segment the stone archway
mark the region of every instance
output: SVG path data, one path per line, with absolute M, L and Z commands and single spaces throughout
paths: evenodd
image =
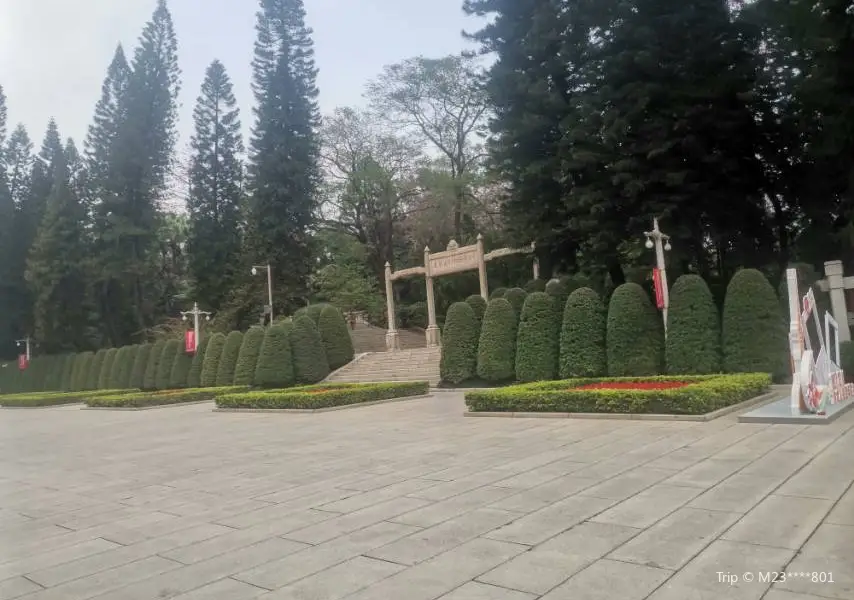
M 428 313 L 428 326 L 426 332 L 427 347 L 435 347 L 440 345 L 440 332 L 437 324 L 433 281 L 434 277 L 475 270 L 479 273 L 480 295 L 488 301 L 488 286 L 486 270 L 486 263 L 497 258 L 518 254 L 533 254 L 535 250 L 535 243 L 526 248 L 502 248 L 484 254 L 483 236 L 478 234 L 476 243 L 461 247 L 453 239 L 444 251 L 432 253 L 428 246 L 424 251 L 424 266 L 415 267 L 394 271 L 388 261 L 385 265 L 385 289 L 387 302 L 388 326 L 386 337 L 387 351 L 396 351 L 400 349 L 399 335 L 396 325 L 394 296 L 392 287 L 395 280 L 424 275 L 425 279 Z M 539 279 L 539 265 L 535 256 L 533 268 L 533 279 Z

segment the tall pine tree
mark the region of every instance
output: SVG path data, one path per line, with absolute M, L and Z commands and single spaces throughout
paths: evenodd
M 177 61 L 177 42 L 171 15 L 164 0 L 159 0 L 153 16 L 144 28 L 133 58 L 126 90 L 117 101 L 117 128 L 109 149 L 107 189 L 95 207 L 95 220 L 97 268 L 100 280 L 98 287 L 99 308 L 109 341 L 118 346 L 131 342 L 138 333 L 153 324 L 156 318 L 157 290 L 152 284 L 157 269 L 156 236 L 160 220 L 159 204 L 164 193 L 174 146 L 177 99 L 180 72 Z
M 15 288 L 13 283 L 14 271 L 12 260 L 14 239 L 13 235 L 14 231 L 15 204 L 8 183 L 5 158 L 7 123 L 7 115 L 6 98 L 0 85 L 0 359 L 9 358 L 13 353 L 14 326 L 13 315 Z
M 45 213 L 29 257 L 27 269 L 27 280 L 32 291 L 34 318 L 34 335 L 45 353 L 77 352 L 91 347 L 90 319 L 91 315 L 88 288 L 89 279 L 86 267 L 90 253 L 83 225 L 84 211 L 77 194 L 69 165 L 69 158 L 76 159 L 77 151 L 70 139 L 64 151 L 57 154 L 52 167 L 54 182 L 46 203 Z
M 235 276 L 240 265 L 240 207 L 242 191 L 242 167 L 239 156 L 244 152 L 241 136 L 241 125 L 231 82 L 222 63 L 216 59 L 208 68 L 194 112 L 195 132 L 191 141 L 193 153 L 190 169 L 190 193 L 187 204 L 190 216 L 190 230 L 188 249 L 195 296 L 213 309 L 218 311 L 235 282 Z
M 305 10 L 302 0 L 261 0 L 261 7 L 257 15 L 255 53 L 253 64 L 253 89 L 256 101 L 255 119 L 250 148 L 247 246 L 249 258 L 256 264 L 272 264 L 273 284 L 279 307 L 288 310 L 300 305 L 308 292 L 308 279 L 311 263 L 309 243 L 309 231 L 316 202 L 316 190 L 319 180 L 317 129 L 319 125 L 315 66 L 311 30 L 305 26 Z M 257 299 L 264 298 L 262 277 L 253 280 L 257 286 Z

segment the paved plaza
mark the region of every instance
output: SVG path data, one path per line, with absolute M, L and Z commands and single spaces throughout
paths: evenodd
M 559 600 L 854 599 L 854 412 L 827 426 L 738 424 L 735 415 L 707 423 L 545 419 L 464 418 L 461 393 L 441 393 L 432 398 L 317 414 L 241 414 L 212 412 L 210 404 L 134 412 L 88 411 L 75 407 L 0 411 L 0 600 L 159 600 L 287 600 Z

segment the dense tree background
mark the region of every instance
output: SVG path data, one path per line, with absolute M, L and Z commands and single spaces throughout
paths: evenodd
M 197 99 L 189 155 L 176 154 L 176 110 L 179 100 L 178 41 L 166 1 L 161 0 L 131 53 L 117 45 L 81 152 L 52 119 L 44 132 L 29 132 L 10 115 L 0 86 L 0 359 L 15 356 L 15 340 L 32 335 L 38 352 L 71 352 L 150 341 L 184 327 L 176 318 L 195 301 L 215 314 L 212 328 L 225 331 L 259 322 L 267 305 L 265 272 L 250 276 L 251 265 L 272 265 L 275 315 L 288 314 L 309 302 L 328 301 L 384 322 L 383 273 L 386 261 L 398 269 L 421 264 L 425 246 L 439 252 L 453 239 L 462 246 L 483 233 L 487 249 L 536 243 L 542 279 L 571 275 L 605 295 L 626 280 L 646 284 L 653 259 L 642 243 L 655 215 L 672 239 L 671 278 L 694 272 L 705 278 L 718 301 L 736 269 L 758 267 L 777 284 L 787 264 L 819 274 L 824 260 L 841 259 L 854 270 L 854 7 L 849 0 L 460 0 L 467 12 L 490 17 L 484 29 L 466 34 L 492 62 L 474 56 L 412 57 L 388 66 L 365 86 L 366 107 L 341 107 L 320 119 L 312 38 L 302 0 L 259 0 L 254 61 L 252 133 L 244 149 L 237 100 L 225 67 L 213 57 Z M 424 282 L 417 277 L 394 285 L 403 326 L 424 326 Z M 489 264 L 489 288 L 521 286 L 531 277 L 531 257 L 514 256 Z M 437 281 L 438 311 L 478 290 L 477 276 L 468 272 Z

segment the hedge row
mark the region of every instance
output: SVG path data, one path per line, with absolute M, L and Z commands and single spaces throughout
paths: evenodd
M 218 408 L 255 409 L 285 409 L 312 410 L 406 397 L 425 395 L 429 390 L 429 384 L 425 382 L 397 382 L 391 383 L 341 384 L 326 384 L 281 390 L 255 391 L 217 395 L 216 402 Z
M 728 285 L 722 316 L 718 311 L 707 284 L 697 275 L 681 276 L 670 289 L 669 321 L 666 342 L 661 315 L 641 286 L 631 282 L 615 288 L 607 307 L 590 287 L 579 287 L 576 279 L 553 280 L 545 286 L 546 292 L 527 293 L 519 288 L 494 290 L 481 318 L 477 318 L 483 299 L 468 298 L 465 303 L 472 307 L 479 335 L 475 349 L 469 343 L 472 325 L 457 303 L 449 312 L 443 333 L 442 380 L 455 386 L 475 378 L 494 383 L 538 381 L 560 378 L 609 376 L 616 377 L 650 376 L 662 373 L 681 374 L 746 373 L 763 372 L 771 374 L 776 382 L 788 376 L 787 324 L 780 318 L 779 301 L 771 285 L 759 271 L 748 269 L 738 272 Z
M 536 412 L 701 415 L 751 399 L 767 391 L 772 380 L 768 373 L 746 373 L 740 374 L 667 377 L 605 378 L 605 382 L 627 382 L 670 381 L 691 382 L 683 387 L 653 390 L 625 389 L 577 389 L 585 384 L 603 382 L 602 378 L 586 378 L 512 386 L 498 389 L 466 392 L 465 399 L 470 412 Z
M 153 406 L 163 406 L 193 402 L 199 402 L 213 400 L 218 394 L 244 392 L 249 388 L 237 386 L 225 386 L 223 387 L 168 390 L 145 392 L 132 392 L 106 393 L 93 396 L 89 395 L 85 399 L 87 406 L 98 408 L 139 408 Z
M 161 340 L 151 344 L 136 345 L 68 355 L 35 357 L 25 372 L 18 371 L 16 364 L 8 364 L 0 370 L 0 393 L 57 391 L 72 392 L 133 389 L 145 391 L 206 388 L 236 385 L 268 387 L 285 387 L 300 383 L 316 383 L 322 380 L 334 369 L 342 367 L 353 359 L 354 351 L 346 321 L 338 309 L 329 305 L 312 305 L 294 319 L 269 328 L 252 327 L 245 335 L 236 331 L 226 335 L 219 333 L 203 337 L 196 355 L 185 353 L 179 339 Z

